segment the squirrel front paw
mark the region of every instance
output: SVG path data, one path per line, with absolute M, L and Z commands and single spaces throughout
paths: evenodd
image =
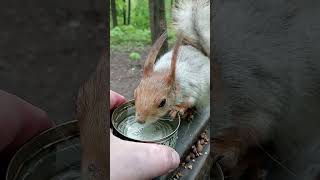
M 191 120 L 193 119 L 193 114 L 195 110 L 194 108 L 191 108 L 187 106 L 181 105 L 177 105 L 169 112 L 171 113 L 169 113 L 172 118 L 175 118 L 177 116 L 178 112 L 179 114 L 182 119 Z
M 187 120 L 192 120 L 194 118 L 194 114 L 196 110 L 196 109 L 192 107 L 193 108 L 188 108 L 184 113 L 184 117 L 183 118 Z
M 177 115 L 178 111 L 175 109 L 171 109 L 173 110 L 170 110 L 169 114 L 172 119 L 175 119 Z

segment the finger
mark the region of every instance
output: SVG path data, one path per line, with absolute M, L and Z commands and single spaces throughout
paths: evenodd
M 180 160 L 179 154 L 173 149 L 167 146 L 159 145 L 155 144 L 137 143 L 135 144 L 137 144 L 136 151 L 135 155 L 137 160 L 133 167 L 138 171 L 140 170 L 142 174 L 140 175 L 141 179 L 149 179 L 166 174 L 170 171 L 175 169 L 179 166 Z
M 111 110 L 123 103 L 125 102 L 125 98 L 121 95 L 111 90 L 110 91 L 110 108 Z
M 24 106 L 22 111 L 21 112 L 23 118 L 19 120 L 23 122 L 22 127 L 19 133 L 12 144 L 11 143 L 13 149 L 14 148 L 23 144 L 28 140 L 33 137 L 50 128 L 54 126 L 54 122 L 50 120 L 46 112 L 41 109 L 30 104 L 24 101 Z
M 53 122 L 49 120 L 47 114 L 42 110 L 21 99 L 16 96 L 10 94 L 0 90 L 0 150 L 4 148 L 8 149 L 12 149 L 12 150 L 26 142 L 29 139 L 39 133 L 53 126 Z

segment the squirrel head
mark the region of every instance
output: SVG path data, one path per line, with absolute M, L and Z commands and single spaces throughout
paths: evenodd
M 157 56 L 160 50 L 162 45 L 166 39 L 166 33 L 163 33 L 157 40 L 154 45 L 153 45 L 145 63 L 143 73 L 143 77 L 138 86 L 134 91 L 134 95 L 136 111 L 136 118 L 138 122 L 143 123 L 152 123 L 156 121 L 169 112 L 175 104 L 175 89 L 176 91 L 175 74 L 177 56 L 180 45 L 182 41 L 182 37 L 178 35 L 177 41 L 174 47 L 171 60 L 171 66 L 167 70 L 159 72 L 154 72 L 154 64 Z

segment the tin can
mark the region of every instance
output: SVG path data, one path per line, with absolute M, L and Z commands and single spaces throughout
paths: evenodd
M 224 180 L 225 178 L 224 179 L 224 174 L 221 167 L 218 163 L 215 163 L 215 165 L 212 170 L 213 172 L 212 171 L 213 180 Z
M 111 120 L 113 128 L 113 133 L 117 136 L 123 139 L 131 141 L 149 143 L 156 143 L 166 145 L 174 148 L 176 144 L 178 136 L 178 130 L 180 126 L 180 118 L 179 114 L 175 119 L 171 119 L 170 115 L 163 116 L 162 120 L 158 120 L 154 123 L 150 124 L 147 126 L 139 124 L 134 118 L 135 114 L 135 107 L 134 100 L 131 100 L 123 104 L 114 110 L 112 114 Z
M 76 180 L 81 180 L 81 174 L 80 168 L 81 164 L 81 152 L 80 135 L 78 121 L 74 120 L 59 125 L 46 131 L 35 137 L 22 146 L 16 153 L 11 160 L 6 173 L 6 180 Z M 141 140 L 128 137 L 126 135 L 119 127 L 120 122 L 130 115 L 135 114 L 134 101 L 132 100 L 122 105 L 113 112 L 112 117 L 113 133 L 122 138 L 132 141 L 150 143 L 157 143 L 167 145 L 174 148 L 177 142 L 178 134 L 178 130 L 180 126 L 180 117 L 174 120 L 166 122 L 171 126 L 171 130 L 163 134 L 167 134 L 159 139 L 145 140 Z M 218 164 L 214 168 L 213 179 L 218 180 L 223 180 L 223 173 L 220 166 Z
M 78 121 L 70 121 L 48 130 L 35 137 L 20 148 L 11 160 L 7 170 L 6 180 L 68 180 L 72 179 L 75 180 L 81 179 L 80 176 L 81 153 L 79 133 Z

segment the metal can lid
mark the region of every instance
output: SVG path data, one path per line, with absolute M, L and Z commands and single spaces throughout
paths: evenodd
M 134 100 L 132 100 L 122 105 L 115 110 L 112 115 L 112 123 L 116 131 L 126 138 L 137 141 L 146 142 L 160 142 L 165 141 L 171 138 L 175 134 L 176 134 L 178 129 L 180 125 L 180 118 L 175 119 L 173 120 L 167 115 L 155 122 L 151 124 L 141 124 L 136 121 L 135 116 Z

